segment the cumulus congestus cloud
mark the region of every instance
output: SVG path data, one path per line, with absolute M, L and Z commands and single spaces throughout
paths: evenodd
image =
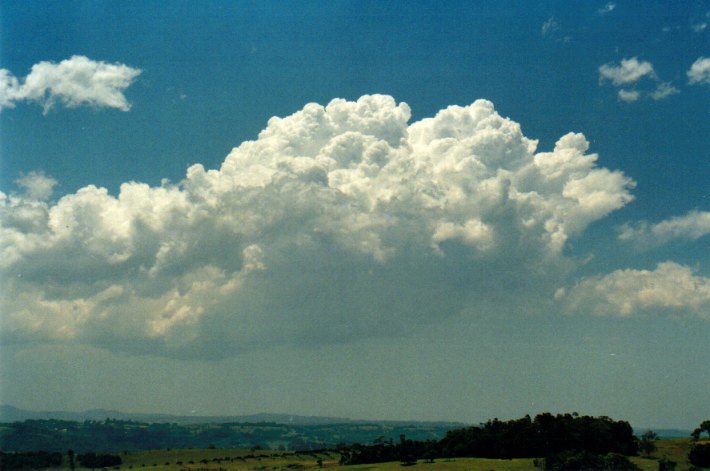
M 275 343 L 324 343 L 366 336 L 397 333 L 465 310 L 470 316 L 506 307 L 534 309 L 537 302 L 550 299 L 574 264 L 562 254 L 567 240 L 582 233 L 588 225 L 630 202 L 633 181 L 621 173 L 598 166 L 583 134 L 564 135 L 551 152 L 536 152 L 537 142 L 524 136 L 518 124 L 497 114 L 490 102 L 481 99 L 466 107 L 452 106 L 427 119 L 409 124 L 410 108 L 390 97 L 374 95 L 350 102 L 336 98 L 324 107 L 313 103 L 287 118 L 272 118 L 256 140 L 245 142 L 231 152 L 217 171 L 194 164 L 180 184 L 155 187 L 133 182 L 123 184 L 117 197 L 91 185 L 51 203 L 41 198 L 46 192 L 29 190 L 23 195 L 0 195 L 2 217 L 0 261 L 5 288 L 2 293 L 2 333 L 4 342 L 85 342 L 115 350 L 142 351 L 174 356 L 193 355 L 225 356 Z

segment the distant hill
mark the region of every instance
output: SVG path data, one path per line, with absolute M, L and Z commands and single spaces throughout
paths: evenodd
M 5 416 L 0 425 L 0 450 L 19 452 L 43 451 L 60 452 L 70 449 L 80 453 L 92 451 L 111 452 L 174 448 L 251 448 L 255 447 L 296 451 L 331 449 L 343 444 L 372 443 L 376 440 L 397 440 L 403 435 L 411 439 L 423 441 L 442 439 L 455 426 L 418 423 L 413 424 L 361 422 L 337 418 L 309 417 L 272 414 L 260 414 L 244 416 L 204 417 L 184 417 L 165 415 L 125 414 L 104 410 L 94 410 L 81 413 L 53 412 L 49 413 L 33 412 L 24 414 L 20 409 L 4 407 Z M 181 419 L 199 423 L 177 423 Z
M 651 430 L 657 434 L 660 439 L 683 438 L 689 438 L 691 434 L 691 430 L 677 429 L 667 429 L 648 427 L 642 428 L 638 428 L 634 427 L 634 434 L 639 437 L 646 431 Z
M 103 420 L 107 419 L 126 420 L 149 423 L 205 424 L 210 423 L 274 423 L 290 425 L 364 424 L 376 424 L 392 426 L 428 426 L 458 428 L 467 425 L 460 422 L 430 421 L 356 420 L 338 417 L 307 416 L 284 414 L 261 413 L 248 415 L 215 416 L 131 413 L 102 409 L 93 409 L 79 412 L 57 411 L 30 411 L 7 405 L 0 405 L 0 422 L 5 423 L 32 420 L 50 419 L 82 422 L 88 420 Z

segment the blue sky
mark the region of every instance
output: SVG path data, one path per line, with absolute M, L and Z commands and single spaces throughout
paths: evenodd
M 7 2 L 0 5 L 0 183 L 2 220 L 0 401 L 32 409 L 110 409 L 209 414 L 280 412 L 362 418 L 477 420 L 571 410 L 626 419 L 640 426 L 695 426 L 710 413 L 705 345 L 710 339 L 710 119 L 710 2 L 437 2 L 76 2 Z

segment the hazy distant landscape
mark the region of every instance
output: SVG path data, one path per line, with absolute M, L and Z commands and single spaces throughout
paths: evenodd
M 660 435 L 655 431 L 634 432 L 630 424 L 605 417 L 542 414 L 509 421 L 489 420 L 478 425 L 390 422 L 372 423 L 338 419 L 264 414 L 250 417 L 251 421 L 215 417 L 196 422 L 196 418 L 160 416 L 158 420 L 172 418 L 176 421 L 149 422 L 127 419 L 132 414 L 118 414 L 125 418 L 110 418 L 111 411 L 88 411 L 83 413 L 29 412 L 4 405 L 0 429 L 0 469 L 85 468 L 109 468 L 118 469 L 151 468 L 188 470 L 289 469 L 365 466 L 375 469 L 386 469 L 409 466 L 437 469 L 522 469 L 539 468 L 547 470 L 598 469 L 613 470 L 682 470 L 710 466 L 710 424 L 707 420 L 681 438 Z M 25 417 L 29 415 L 35 418 L 6 422 L 9 417 Z M 100 413 L 108 414 L 104 420 L 91 419 Z
M 351 418 L 311 416 L 266 413 L 235 416 L 201 416 L 193 415 L 185 416 L 165 414 L 147 414 L 123 412 L 112 410 L 97 409 L 77 412 L 57 411 L 30 411 L 7 405 L 0 405 L 0 422 L 12 422 L 39 419 L 52 419 L 74 421 L 84 421 L 89 420 L 100 421 L 107 418 L 119 420 L 127 420 L 151 423 L 175 423 L 179 424 L 202 423 L 218 423 L 235 422 L 250 423 L 267 422 L 284 424 L 305 425 L 360 423 L 379 423 L 389 425 L 419 425 L 436 426 L 444 428 L 450 428 L 466 425 L 459 422 L 428 421 L 424 422 L 387 420 L 375 421 L 356 420 Z
M 237 417 L 190 417 L 138 414 L 123 414 L 110 411 L 90 411 L 78 413 L 54 412 L 28 412 L 4 406 L 0 418 L 0 450 L 25 451 L 41 450 L 54 452 L 72 449 L 78 452 L 95 451 L 112 452 L 175 448 L 207 448 L 209 444 L 222 448 L 248 448 L 257 446 L 264 449 L 300 451 L 335 448 L 339 444 L 370 443 L 379 437 L 398 438 L 401 434 L 416 440 L 441 439 L 448 430 L 464 426 L 456 423 L 426 423 L 386 421 L 378 422 L 357 421 L 346 419 L 265 414 Z

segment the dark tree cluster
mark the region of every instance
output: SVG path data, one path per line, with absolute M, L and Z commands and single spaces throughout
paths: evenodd
M 440 455 L 439 451 L 439 442 L 434 440 L 424 441 L 418 441 L 406 439 L 405 435 L 401 435 L 399 442 L 395 443 L 392 439 L 385 440 L 383 436 L 374 441 L 373 445 L 364 445 L 356 443 L 350 446 L 343 446 L 339 447 L 338 451 L 341 455 L 340 464 L 353 464 L 376 463 L 392 461 L 399 461 L 404 465 L 413 464 L 419 459 L 423 459 L 432 460 Z
M 108 454 L 103 454 L 87 453 L 82 455 L 77 455 L 77 460 L 83 467 L 92 469 L 113 467 L 114 466 L 118 466 L 122 464 L 122 460 L 120 456 Z
M 548 413 L 543 413 L 532 419 L 528 416 L 506 422 L 495 419 L 479 426 L 449 432 L 441 442 L 443 454 L 447 456 L 466 456 L 492 458 L 517 458 L 546 456 L 569 450 L 584 450 L 596 454 L 618 453 L 624 455 L 635 455 L 638 450 L 637 440 L 629 423 L 622 421 L 615 421 L 607 417 L 596 417 L 561 414 L 554 416 Z
M 584 452 L 596 456 L 605 456 L 611 453 L 618 455 L 636 455 L 638 451 L 638 442 L 629 423 L 624 421 L 615 421 L 607 417 L 595 417 L 566 414 L 554 415 L 545 412 L 532 419 L 528 416 L 511 421 L 490 420 L 482 425 L 449 431 L 441 441 L 414 441 L 401 438 L 399 443 L 377 441 L 372 445 L 356 444 L 344 450 L 341 461 L 345 464 L 357 464 L 399 460 L 403 463 L 423 459 L 432 460 L 438 458 L 463 457 L 474 457 L 504 459 L 518 458 L 549 457 L 568 451 Z
M 44 469 L 52 467 L 58 467 L 62 465 L 62 454 L 42 451 L 36 452 L 0 453 L 0 470 L 7 470 L 34 469 Z
M 688 458 L 691 463 L 695 466 L 703 468 L 710 467 L 710 442 L 705 444 L 697 444 L 692 447 L 689 453 Z
M 704 468 L 706 467 L 710 467 L 710 443 L 700 443 L 693 445 L 689 453 L 688 460 L 695 466 Z M 695 441 L 699 441 L 702 435 L 707 434 L 710 438 L 710 420 L 704 420 L 691 434 L 692 439 Z

